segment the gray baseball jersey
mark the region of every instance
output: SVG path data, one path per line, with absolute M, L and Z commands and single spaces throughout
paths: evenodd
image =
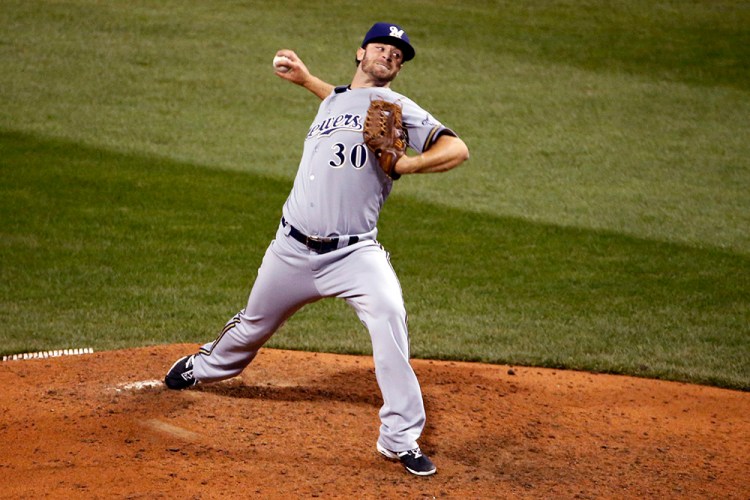
M 408 98 L 387 88 L 371 88 L 351 89 L 339 87 L 321 103 L 318 113 L 308 132 L 293 189 L 284 207 L 284 217 L 306 234 L 316 236 L 361 235 L 374 234 L 381 209 L 391 190 L 392 182 L 378 166 L 377 161 L 363 141 L 362 131 L 367 109 L 372 99 L 383 99 L 402 105 L 403 123 L 407 130 L 409 147 L 421 154 L 440 134 L 452 132 L 444 127 L 428 113 Z
M 203 346 L 194 361 L 194 376 L 199 381 L 208 382 L 226 379 L 239 374 L 254 358 L 261 347 L 289 317 L 305 305 L 326 297 L 342 298 L 350 304 L 370 333 L 376 374 L 384 403 L 379 414 L 381 422 L 379 442 L 384 448 L 397 452 L 414 449 L 425 424 L 425 415 L 420 386 L 409 362 L 409 344 L 406 313 L 399 282 L 390 264 L 388 254 L 376 240 L 378 217 L 393 185 L 363 142 L 362 128 L 370 100 L 378 98 L 401 103 L 410 147 L 419 152 L 426 150 L 441 133 L 454 134 L 412 101 L 392 90 L 380 88 L 354 89 L 339 87 L 323 101 L 306 137 L 302 158 L 292 191 L 283 207 L 283 219 L 265 255 L 245 308 L 230 320 L 216 340 Z

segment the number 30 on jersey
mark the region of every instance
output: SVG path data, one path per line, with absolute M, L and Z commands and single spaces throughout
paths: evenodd
M 340 143 L 336 143 L 330 148 L 333 150 L 334 158 L 329 161 L 329 165 L 334 168 L 342 168 L 348 163 L 352 165 L 355 169 L 359 169 L 363 168 L 367 161 L 368 153 L 368 147 L 363 143 L 358 143 L 352 146 L 348 152 L 347 149 L 347 145 Z

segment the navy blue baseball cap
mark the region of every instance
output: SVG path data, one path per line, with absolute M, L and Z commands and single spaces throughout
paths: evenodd
M 367 44 L 377 42 L 389 44 L 399 48 L 403 53 L 403 62 L 408 61 L 414 58 L 415 54 L 415 50 L 410 43 L 409 38 L 404 29 L 398 25 L 390 23 L 379 22 L 373 25 L 364 37 L 361 47 L 364 48 Z

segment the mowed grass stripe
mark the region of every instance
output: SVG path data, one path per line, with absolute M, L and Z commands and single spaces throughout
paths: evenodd
M 730 252 L 651 241 L 613 233 L 559 227 L 441 207 L 398 195 L 399 183 L 380 220 L 381 242 L 389 249 L 402 283 L 409 312 L 414 356 L 550 366 L 643 375 L 750 389 L 750 302 L 748 257 Z M 121 154 L 6 130 L 0 137 L 0 236 L 0 317 L 3 354 L 87 345 L 99 350 L 171 342 L 205 342 L 215 335 L 228 318 L 243 306 L 262 254 L 273 234 L 291 183 L 253 174 L 222 171 L 146 156 Z M 288 348 L 357 353 L 369 353 L 369 339 L 354 315 L 341 301 L 310 305 L 284 327 L 270 345 Z
M 273 76 L 269 61 L 280 47 L 296 49 L 314 73 L 334 83 L 348 83 L 354 70 L 353 55 L 367 27 L 386 12 L 395 12 L 417 46 L 418 56 L 406 66 L 393 85 L 457 131 L 472 149 L 472 161 L 454 174 L 450 184 L 435 176 L 423 176 L 400 188 L 403 193 L 457 208 L 560 225 L 625 232 L 638 237 L 730 249 L 750 255 L 750 162 L 750 64 L 750 10 L 745 1 L 595 0 L 526 2 L 469 0 L 360 3 L 339 0 L 270 2 L 129 1 L 125 2 L 7 0 L 0 12 L 0 126 L 114 150 L 167 157 L 211 167 L 250 171 L 289 180 L 294 176 L 302 140 L 318 105 L 314 96 Z

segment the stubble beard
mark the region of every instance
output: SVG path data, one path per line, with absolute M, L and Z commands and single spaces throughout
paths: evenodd
M 394 80 L 398 73 L 398 71 L 393 64 L 390 68 L 383 67 L 377 60 L 364 58 L 361 63 L 361 70 L 370 77 L 377 86 L 385 86 Z

